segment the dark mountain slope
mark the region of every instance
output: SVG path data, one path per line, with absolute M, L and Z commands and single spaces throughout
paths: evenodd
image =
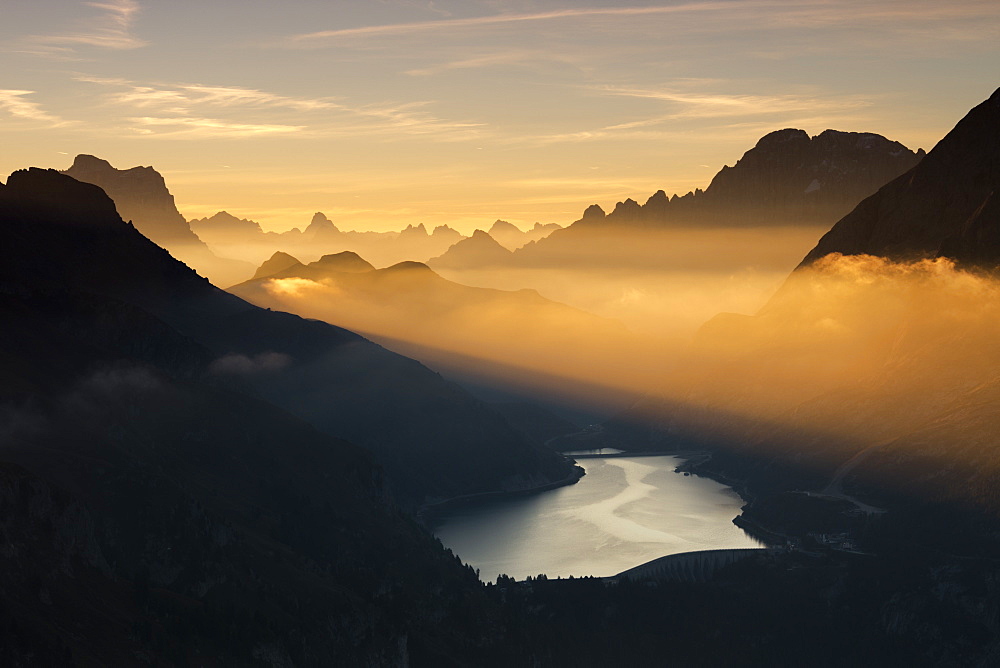
M 280 409 L 227 387 L 212 366 L 212 353 L 137 307 L 106 297 L 53 287 L 42 289 L 4 277 L 0 308 L 4 395 L 0 404 L 0 590 L 0 656 L 7 665 L 188 665 L 393 665 L 423 657 L 426 664 L 474 661 L 471 645 L 490 637 L 479 625 L 483 614 L 461 602 L 477 595 L 476 579 L 393 505 L 380 469 L 363 449 L 325 435 Z M 14 374 L 31 379 L 28 386 L 7 383 Z
M 835 225 L 803 260 L 805 266 L 830 253 L 837 252 L 847 255 L 868 254 L 900 259 L 911 259 L 946 256 L 967 264 L 993 267 L 1000 263 L 1000 88 L 990 98 L 976 107 L 912 170 L 894 180 L 867 199 Z
M 216 288 L 119 219 L 112 202 L 98 188 L 50 171 L 32 169 L 14 173 L 0 192 L 0 281 L 17 284 L 29 279 L 36 287 L 70 286 L 142 308 L 206 348 L 217 361 L 217 369 L 332 435 L 348 438 L 372 450 L 397 473 L 392 482 L 405 503 L 416 505 L 427 499 L 514 488 L 560 480 L 571 474 L 572 466 L 556 454 L 531 447 L 493 411 L 416 362 L 394 354 L 350 332 L 318 322 L 260 309 Z

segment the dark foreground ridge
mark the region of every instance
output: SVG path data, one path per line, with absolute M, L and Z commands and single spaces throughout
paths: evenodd
M 1000 191 L 1000 88 L 990 98 L 976 107 L 914 168 L 886 185 L 837 223 L 805 258 L 802 265 L 808 265 L 831 252 L 849 255 L 868 254 L 902 260 L 948 257 L 967 265 L 993 268 L 1000 264 Z
M 60 289 L 65 286 L 120 301 L 149 313 L 204 348 L 211 359 L 206 371 L 217 381 L 248 390 L 306 420 L 329 435 L 350 440 L 373 451 L 389 471 L 399 501 L 414 508 L 428 499 L 491 491 L 503 491 L 563 479 L 571 472 L 571 465 L 559 455 L 528 444 L 504 419 L 468 394 L 416 362 L 390 352 L 351 332 L 319 322 L 258 308 L 215 287 L 120 220 L 113 204 L 100 189 L 49 170 L 16 171 L 2 190 L 3 224 L 0 233 L 0 282 L 33 288 Z

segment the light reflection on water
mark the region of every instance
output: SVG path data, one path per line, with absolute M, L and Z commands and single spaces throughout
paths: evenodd
M 673 472 L 682 459 L 667 456 L 580 460 L 587 473 L 577 484 L 525 497 L 489 500 L 444 511 L 436 519 L 435 534 L 465 562 L 480 570 L 482 580 L 495 580 L 500 572 L 521 579 L 544 572 L 548 577 L 609 576 L 661 556 L 694 550 L 755 547 L 761 546 L 732 523 L 743 502 L 734 491 L 712 480 Z

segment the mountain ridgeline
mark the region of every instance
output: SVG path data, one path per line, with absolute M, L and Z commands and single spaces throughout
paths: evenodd
M 638 336 L 617 322 L 547 299 L 533 289 L 505 290 L 471 287 L 447 280 L 426 264 L 407 261 L 379 270 L 356 254 L 345 250 L 305 265 L 286 253 L 277 253 L 259 267 L 254 279 L 231 287 L 228 291 L 259 306 L 323 320 L 360 333 L 396 351 L 419 360 L 452 378 L 481 387 L 489 377 L 496 389 L 507 388 L 537 399 L 563 399 L 601 407 L 605 404 L 624 407 L 657 376 L 662 345 L 651 337 Z M 479 251 L 510 254 L 482 230 L 454 246 L 442 259 L 457 253 Z
M 16 171 L 0 189 L 0 411 L 0 587 L 0 659 L 6 665 L 328 665 L 332 659 L 347 665 L 470 664 L 502 656 L 476 576 L 413 522 L 392 499 L 493 489 L 496 475 L 545 476 L 529 462 L 542 456 L 521 445 L 502 421 L 427 370 L 340 329 L 260 310 L 216 289 L 118 217 L 114 204 L 100 189 L 50 170 Z M 295 408 L 311 394 L 329 413 L 325 428 L 364 429 L 363 420 L 406 425 L 406 447 L 425 452 L 413 462 L 472 458 L 473 478 L 448 480 L 419 473 L 392 486 L 370 452 L 327 434 L 262 398 L 269 383 L 284 383 L 278 391 Z M 422 395 L 417 405 L 404 405 L 408 391 Z M 483 454 L 495 444 L 506 449 L 498 458 Z M 555 461 L 554 476 L 569 468 Z M 309 378 L 294 369 L 309 366 Z
M 719 226 L 730 227 L 829 224 L 852 210 L 857 203 L 894 178 L 914 167 L 924 155 L 922 150 L 914 152 L 903 145 L 876 134 L 827 130 L 814 137 L 799 129 L 784 129 L 765 135 L 731 167 L 723 166 L 706 189 L 668 197 L 661 189 L 641 205 L 631 199 L 618 203 L 614 210 L 605 216 L 599 207 L 589 209 L 579 221 L 585 225 Z
M 759 499 L 750 509 L 762 524 L 777 521 L 767 511 L 798 504 L 793 498 L 765 501 L 768 494 L 793 494 L 807 489 L 828 500 L 863 499 L 871 506 L 890 507 L 894 521 L 917 523 L 923 511 L 952 518 L 921 534 L 920 540 L 940 545 L 952 539 L 974 554 L 982 554 L 993 541 L 989 523 L 977 525 L 982 517 L 1000 518 L 997 483 L 1000 478 L 1000 453 L 996 446 L 1000 352 L 995 333 L 1000 323 L 1000 289 L 994 272 L 1000 260 L 1000 210 L 995 203 L 1000 187 L 1000 90 L 972 110 L 913 168 L 878 190 L 832 227 L 767 304 L 754 317 L 723 313 L 702 327 L 690 363 L 679 369 L 657 399 L 634 411 L 657 416 L 659 439 L 708 443 L 719 450 L 708 467 L 746 485 Z M 976 539 L 958 537 L 959 527 Z
M 774 227 L 828 227 L 881 186 L 917 165 L 925 154 L 876 134 L 827 130 L 812 138 L 804 130 L 784 129 L 765 135 L 731 167 L 723 166 L 706 189 L 670 196 L 660 189 L 641 204 L 630 198 L 618 203 L 609 214 L 596 204 L 588 207 L 578 221 L 514 252 L 506 264 L 510 266 L 557 266 L 568 261 L 595 265 L 627 262 L 633 257 L 661 253 L 676 243 L 677 234 L 692 230 Z
M 244 262 L 217 256 L 191 229 L 187 222 L 179 212 L 162 176 L 151 167 L 136 167 L 125 170 L 116 169 L 109 162 L 93 156 L 81 154 L 76 157 L 71 167 L 63 172 L 79 181 L 99 186 L 114 202 L 119 214 L 124 220 L 131 221 L 139 231 L 160 246 L 170 251 L 174 256 L 205 274 L 216 283 L 227 285 L 246 276 L 253 268 Z
M 343 231 L 322 212 L 315 213 L 307 226 L 283 232 L 265 232 L 258 223 L 247 219 L 240 219 L 223 210 L 210 217 L 190 221 L 190 227 L 214 249 L 221 253 L 249 260 L 257 264 L 277 251 L 286 252 L 310 261 L 324 255 L 347 251 L 354 252 L 370 260 L 377 266 L 384 267 L 406 261 L 424 261 L 444 253 L 452 246 L 468 238 L 445 224 L 430 231 L 422 224 L 410 225 L 399 232 Z M 560 226 L 553 224 L 544 225 L 537 223 L 526 232 L 505 221 L 496 220 L 488 231 L 507 249 L 512 250 L 544 237 Z
M 393 472 L 393 486 L 401 502 L 414 507 L 429 500 L 473 493 L 517 489 L 561 480 L 574 474 L 571 465 L 555 454 L 533 448 L 507 426 L 502 417 L 422 365 L 392 353 L 346 330 L 288 314 L 262 310 L 218 289 L 119 219 L 114 203 L 99 189 L 52 171 L 32 169 L 13 173 L 2 191 L 6 222 L 1 230 L 0 279 L 11 285 L 29 284 L 57 289 L 65 286 L 129 304 L 152 315 L 209 351 L 214 360 L 210 370 L 215 378 L 243 386 L 336 437 L 346 438 L 375 451 Z

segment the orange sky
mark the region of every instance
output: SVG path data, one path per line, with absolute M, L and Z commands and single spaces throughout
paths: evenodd
M 315 210 L 325 211 L 342 229 L 398 229 L 408 224 L 451 225 L 465 233 L 501 217 L 526 228 L 536 221 L 567 224 L 592 202 L 607 207 L 628 196 L 642 200 L 660 187 L 670 193 L 705 187 L 722 164 L 731 164 L 764 133 L 784 127 L 878 132 L 913 147 L 929 148 L 970 108 L 1000 85 L 1000 6 L 994 1 L 820 1 L 637 2 L 632 6 L 570 1 L 314 2 L 194 2 L 19 0 L 5 7 L 0 33 L 0 173 L 31 165 L 65 168 L 76 153 L 95 153 L 120 168 L 151 164 L 164 174 L 183 214 L 192 219 L 224 209 L 277 230 L 304 225 Z

